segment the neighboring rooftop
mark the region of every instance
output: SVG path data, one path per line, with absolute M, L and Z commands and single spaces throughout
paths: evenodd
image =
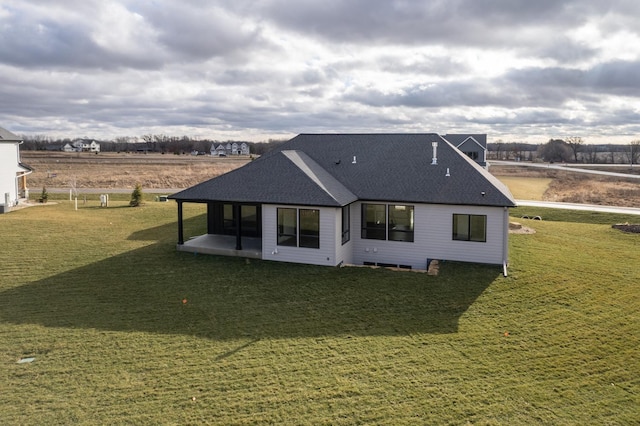
M 22 140 L 21 138 L 5 129 L 1 127 L 0 128 L 0 141 L 5 141 L 18 142 Z

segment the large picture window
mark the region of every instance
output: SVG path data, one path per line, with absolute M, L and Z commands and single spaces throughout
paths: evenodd
M 369 239 L 386 240 L 386 205 L 382 204 L 362 204 L 362 239 Z
M 316 248 L 320 247 L 319 230 L 320 225 L 319 218 L 320 214 L 319 210 L 313 209 L 299 209 L 300 238 L 299 243 L 299 247 Z
M 315 209 L 277 208 L 277 233 L 277 244 L 281 246 L 303 247 L 310 248 L 319 248 L 320 244 L 320 220 L 320 211 Z
M 486 242 L 486 215 L 453 214 L 453 240 L 482 242 Z
M 405 205 L 389 205 L 388 208 L 389 224 L 388 239 L 392 241 L 399 241 L 414 242 L 414 207 Z
M 404 205 L 362 204 L 362 233 L 361 237 L 364 239 L 371 239 L 412 242 L 414 241 L 414 206 Z
M 277 244 L 283 246 L 297 246 L 297 211 L 293 208 L 277 208 L 277 220 L 278 222 L 277 227 L 278 231 L 277 240 Z

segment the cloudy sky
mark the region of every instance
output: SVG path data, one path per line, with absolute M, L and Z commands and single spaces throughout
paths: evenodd
M 545 142 L 552 137 L 580 136 L 587 142 L 627 143 L 640 137 L 640 4 L 638 0 L 265 0 L 1 0 L 0 9 L 0 126 L 19 134 L 65 137 L 85 136 L 103 139 L 150 134 L 262 141 L 307 132 L 486 132 L 491 140 Z

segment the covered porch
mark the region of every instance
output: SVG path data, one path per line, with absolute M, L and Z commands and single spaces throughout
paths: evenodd
M 177 250 L 186 252 L 262 259 L 261 205 L 257 203 L 235 202 L 224 202 L 209 200 L 190 200 L 186 202 L 207 203 L 207 230 L 206 234 L 185 239 L 183 220 L 183 206 L 184 200 L 176 199 L 178 208 L 178 239 Z
M 228 235 L 206 234 L 192 238 L 177 246 L 178 251 L 182 251 L 186 252 L 241 257 L 258 259 L 262 259 L 262 242 L 261 238 L 249 237 L 242 237 L 242 242 L 241 249 L 236 248 L 237 241 L 235 236 Z

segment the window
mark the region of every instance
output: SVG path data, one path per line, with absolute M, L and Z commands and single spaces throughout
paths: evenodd
M 230 235 L 235 235 L 235 224 L 234 213 L 232 204 L 224 204 L 223 209 L 223 233 Z
M 392 241 L 399 241 L 414 242 L 414 206 L 398 205 L 389 205 L 388 210 L 389 224 L 388 239 Z
M 278 208 L 277 211 L 278 231 L 277 240 L 277 244 L 283 246 L 297 246 L 297 213 L 295 208 Z
M 473 160 L 478 160 L 479 156 L 479 153 L 476 151 L 465 151 L 464 154 L 465 154 L 470 158 Z
M 486 242 L 486 215 L 453 214 L 453 238 L 454 240 Z
M 367 204 L 362 204 L 362 239 L 371 239 L 412 242 L 414 241 L 414 206 L 403 205 Z
M 319 248 L 319 234 L 320 224 L 319 220 L 320 214 L 319 210 L 313 209 L 277 208 L 277 244 L 281 246 L 285 246 L 315 248 Z
M 319 248 L 319 210 L 311 209 L 299 209 L 300 236 L 299 247 L 315 248 Z
M 386 206 L 383 204 L 362 204 L 362 233 L 361 237 L 364 239 L 371 239 L 386 240 Z
M 241 205 L 241 222 L 242 230 L 243 234 L 250 235 L 258 235 L 258 231 L 259 227 L 258 222 L 258 210 L 257 206 L 253 205 Z
M 344 244 L 350 240 L 350 206 L 344 206 L 342 209 L 342 244 Z

